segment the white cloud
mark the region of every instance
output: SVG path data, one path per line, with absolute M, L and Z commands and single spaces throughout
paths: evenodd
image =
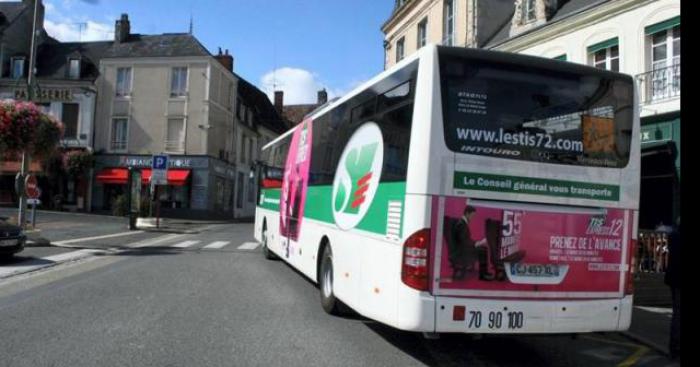
M 266 73 L 262 78 L 260 82 L 261 88 L 267 95 L 270 100 L 274 103 L 274 90 L 282 90 L 284 93 L 284 105 L 309 104 L 316 103 L 317 99 L 317 92 L 322 89 L 326 89 L 329 100 L 337 97 L 341 97 L 348 92 L 365 82 L 363 81 L 352 81 L 347 87 L 339 88 L 329 87 L 326 83 L 322 82 L 317 74 L 304 69 L 289 67 L 283 67 Z
M 85 22 L 75 21 L 77 22 L 54 22 L 47 19 L 44 23 L 46 31 L 53 37 L 64 42 L 87 41 L 110 40 L 113 36 L 113 30 L 111 25 L 97 22 L 89 20 Z
M 284 105 L 306 104 L 315 103 L 317 99 L 317 92 L 325 87 L 318 79 L 317 75 L 309 71 L 303 69 L 288 67 L 283 67 L 267 73 L 261 79 L 262 90 L 266 92 L 271 101 L 274 101 L 274 89 L 284 91 Z
M 63 42 L 110 40 L 113 36 L 113 24 L 107 23 L 99 22 L 74 13 L 75 0 L 65 0 L 59 4 L 48 1 L 44 2 L 46 18 L 44 22 L 44 26 L 49 35 Z

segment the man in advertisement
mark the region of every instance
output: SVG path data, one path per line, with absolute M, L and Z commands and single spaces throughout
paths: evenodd
M 472 239 L 469 225 L 476 212 L 476 208 L 472 206 L 466 206 L 463 212 L 463 216 L 452 226 L 452 229 L 449 243 L 449 256 L 453 269 L 453 280 L 461 280 L 465 278 L 466 272 L 472 270 L 476 259 L 478 259 L 479 267 L 479 279 L 489 281 L 494 279 L 494 275 L 489 272 L 487 240 L 483 239 L 477 242 Z

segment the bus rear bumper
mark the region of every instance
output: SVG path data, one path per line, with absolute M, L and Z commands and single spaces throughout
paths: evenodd
M 513 333 L 580 333 L 627 330 L 631 324 L 632 304 L 632 295 L 619 299 L 585 300 L 550 300 L 546 301 L 534 300 L 485 300 L 451 297 L 436 297 L 436 324 L 435 332 L 494 334 Z

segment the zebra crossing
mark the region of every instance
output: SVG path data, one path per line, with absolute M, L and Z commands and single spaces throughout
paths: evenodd
M 172 248 L 185 249 L 193 248 L 197 247 L 202 250 L 213 250 L 228 249 L 235 248 L 236 250 L 247 251 L 253 251 L 259 247 L 259 243 L 255 242 L 246 242 L 237 245 L 232 243 L 231 241 L 213 241 L 209 243 L 204 242 L 197 240 L 188 240 L 180 242 L 168 246 Z

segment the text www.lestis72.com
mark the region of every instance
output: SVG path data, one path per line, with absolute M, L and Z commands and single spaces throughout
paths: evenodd
M 460 140 L 465 140 L 479 142 L 514 145 L 528 147 L 542 148 L 555 150 L 577 152 L 583 152 L 583 142 L 574 140 L 564 139 L 554 139 L 550 134 L 542 133 L 531 134 L 527 132 L 508 133 L 501 128 L 497 130 L 487 130 L 475 129 L 457 128 L 457 135 Z

